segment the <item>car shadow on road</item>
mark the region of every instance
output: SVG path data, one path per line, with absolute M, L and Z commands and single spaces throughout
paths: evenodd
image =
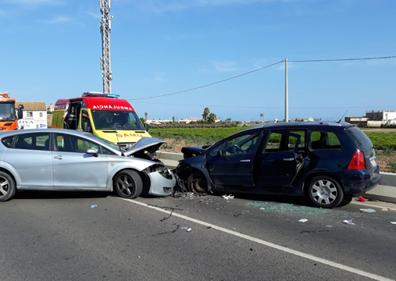
M 84 198 L 104 198 L 112 195 L 113 194 L 109 192 L 95 191 L 18 191 L 15 197 L 15 199 L 63 199 Z

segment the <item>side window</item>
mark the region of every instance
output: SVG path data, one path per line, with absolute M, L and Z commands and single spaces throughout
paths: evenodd
M 14 148 L 18 149 L 37 150 L 49 150 L 50 135 L 47 133 L 36 133 L 32 134 L 24 134 L 15 136 L 15 141 Z
M 282 133 L 278 132 L 271 132 L 268 138 L 267 143 L 265 147 L 264 152 L 270 152 L 281 151 L 282 137 Z
M 334 132 L 316 131 L 312 131 L 310 135 L 310 148 L 314 150 L 319 149 L 339 149 L 341 148 L 341 144 L 337 136 Z
M 14 137 L 12 136 L 4 138 L 2 140 L 3 145 L 7 147 L 8 148 L 13 148 L 14 142 Z
M 259 132 L 253 132 L 255 133 L 246 134 L 235 137 L 224 142 L 210 152 L 210 156 L 215 156 L 221 151 L 223 155 L 228 157 L 236 155 L 247 155 L 255 153 L 259 140 L 259 136 L 260 136 Z
M 298 130 L 294 131 L 290 131 L 288 137 L 288 146 L 289 150 L 293 150 L 296 148 L 296 144 L 298 140 L 300 141 L 298 146 L 298 150 L 303 150 L 305 147 L 305 131 L 301 130 Z
M 106 148 L 102 146 L 101 147 L 101 152 L 100 150 L 101 154 L 110 155 L 114 155 L 116 154 Z
M 99 152 L 99 145 L 85 139 L 70 135 L 62 134 L 57 134 L 55 138 L 55 142 L 56 150 L 59 151 L 67 152 L 84 153 L 89 149 L 97 149 Z

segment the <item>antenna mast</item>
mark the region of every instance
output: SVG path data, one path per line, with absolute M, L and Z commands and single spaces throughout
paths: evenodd
M 111 0 L 100 0 L 101 22 L 101 27 L 100 27 L 102 38 L 102 50 L 101 65 L 103 85 L 103 93 L 107 94 L 111 93 L 111 89 L 112 75 L 111 68 L 110 45 L 111 21 L 110 8 L 111 4 Z

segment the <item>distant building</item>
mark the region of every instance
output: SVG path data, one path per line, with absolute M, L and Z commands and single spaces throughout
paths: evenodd
M 21 104 L 23 107 L 23 118 L 18 120 L 18 125 L 19 129 L 30 129 L 43 128 L 47 128 L 47 111 L 46 104 L 43 102 L 17 102 L 16 105 L 17 109 Z
M 396 120 L 396 111 L 372 111 L 366 113 L 366 117 L 370 120 L 375 121 L 385 121 Z
M 371 111 L 366 113 L 367 114 L 363 117 L 345 117 L 345 121 L 352 124 L 356 125 L 360 127 L 391 127 L 396 126 L 396 111 Z

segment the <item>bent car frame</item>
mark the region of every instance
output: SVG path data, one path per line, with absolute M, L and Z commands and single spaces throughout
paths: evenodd
M 330 208 L 350 202 L 353 195 L 362 194 L 375 186 L 380 180 L 379 168 L 375 160 L 375 152 L 369 138 L 359 129 L 347 123 L 285 123 L 271 124 L 241 132 L 224 139 L 209 147 L 184 147 L 182 151 L 184 156 L 177 169 L 177 173 L 189 190 L 197 192 L 233 192 L 263 194 L 278 194 L 304 196 L 314 205 L 318 207 Z
M 125 152 L 120 151 L 117 145 L 89 134 L 72 130 L 56 129 L 37 129 L 0 133 L 0 201 L 5 201 L 11 199 L 17 190 L 53 190 L 74 191 L 78 190 L 115 191 L 119 196 L 127 198 L 135 198 L 144 193 L 160 196 L 166 196 L 171 194 L 176 182 L 174 175 L 160 161 L 152 160 L 151 153 L 161 145 L 163 141 L 151 138 L 144 138 L 135 144 L 132 150 Z

